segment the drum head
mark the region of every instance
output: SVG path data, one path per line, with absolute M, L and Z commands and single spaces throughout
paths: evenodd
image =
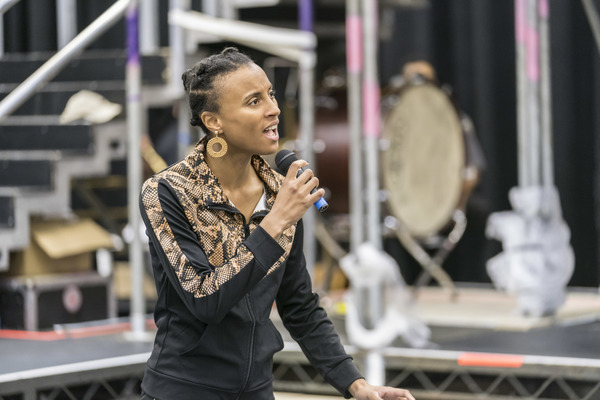
M 459 117 L 454 106 L 446 94 L 434 84 L 423 83 L 405 87 L 399 94 L 398 100 L 389 113 L 384 124 L 383 134 L 390 146 L 382 153 L 382 166 L 383 182 L 388 194 L 388 201 L 392 214 L 403 222 L 413 236 L 423 238 L 436 234 L 448 224 L 460 200 L 463 182 L 462 173 L 465 166 L 465 147 Z

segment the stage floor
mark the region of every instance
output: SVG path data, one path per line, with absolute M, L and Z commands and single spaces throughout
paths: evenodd
M 469 289 L 453 303 L 439 290 L 430 289 L 420 292 L 415 309 L 430 326 L 432 347 L 425 349 L 408 348 L 399 340 L 381 352 L 385 359 L 387 384 L 410 389 L 420 398 L 467 399 L 600 399 L 600 323 L 598 319 L 600 304 L 596 295 L 585 293 L 571 294 L 564 310 L 554 318 L 523 319 L 498 294 L 480 289 Z M 129 324 L 122 322 L 118 324 L 69 328 L 64 331 L 32 333 L 0 330 L 0 399 L 14 400 L 78 398 L 94 399 L 107 398 L 136 398 L 145 363 L 152 348 L 152 340 L 131 340 L 126 333 Z M 276 391 L 317 394 L 322 397 L 306 397 L 314 400 L 328 398 L 322 395 L 336 394 L 316 374 L 287 333 L 276 320 L 286 343 L 285 349 L 276 355 L 274 371 Z M 345 342 L 343 316 L 333 313 L 332 318 Z M 364 354 L 348 344 L 347 348 L 359 363 Z M 301 399 L 295 394 L 281 393 L 276 399 Z M 324 301 L 335 309 L 335 296 Z M 495 297 L 496 308 L 485 304 Z

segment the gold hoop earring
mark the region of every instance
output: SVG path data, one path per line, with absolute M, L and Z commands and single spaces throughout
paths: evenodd
M 218 137 L 219 132 L 215 130 L 215 136 L 208 141 L 207 146 L 207 151 L 210 156 L 215 158 L 219 158 L 224 156 L 228 150 L 228 146 L 226 142 L 223 138 Z M 219 150 L 215 150 L 215 146 L 217 146 Z

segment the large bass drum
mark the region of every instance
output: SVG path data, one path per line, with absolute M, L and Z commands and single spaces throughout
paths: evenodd
M 473 184 L 466 175 L 467 159 L 464 134 L 460 114 L 448 95 L 437 84 L 421 79 L 414 79 L 391 96 L 394 101 L 387 100 L 391 105 L 384 120 L 383 135 L 384 149 L 381 156 L 383 184 L 387 192 L 388 204 L 391 213 L 401 221 L 410 234 L 416 238 L 427 238 L 435 235 L 448 226 L 455 211 L 464 206 L 464 202 Z

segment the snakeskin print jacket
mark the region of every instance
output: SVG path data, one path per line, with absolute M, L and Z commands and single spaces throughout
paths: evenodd
M 302 247 L 302 222 L 288 228 L 277 242 L 258 225 L 274 203 L 283 177 L 271 169 L 264 159 L 255 155 L 251 162 L 265 186 L 264 208 L 255 210 L 249 223 L 229 201 L 204 159 L 205 140 L 201 140 L 187 157 L 146 181 L 142 188 L 140 206 L 148 237 L 151 259 L 158 297 L 154 314 L 158 330 L 142 384 L 143 391 L 154 398 L 162 400 L 273 399 L 272 378 L 272 355 L 283 348 L 283 339 L 269 318 L 274 301 L 286 328 L 298 343 L 309 360 L 329 383 L 349 399 L 348 386 L 361 376 L 344 350 L 333 326 L 312 290 L 310 278 L 306 270 Z

